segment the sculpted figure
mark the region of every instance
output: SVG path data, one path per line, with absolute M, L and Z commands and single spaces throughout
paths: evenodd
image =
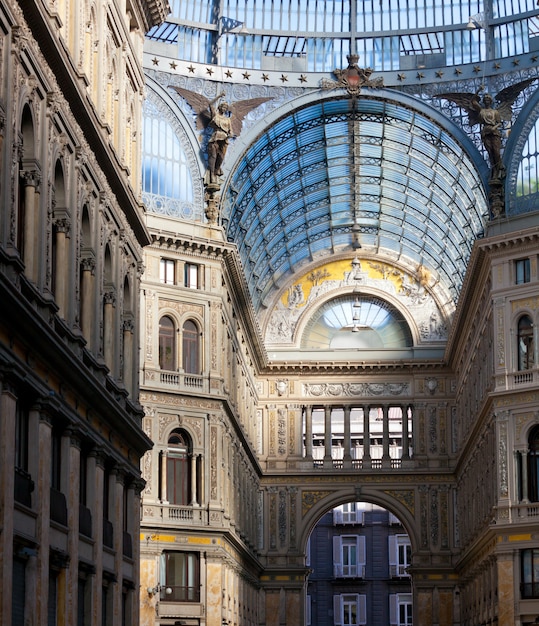
M 470 126 L 479 124 L 481 128 L 481 140 L 488 155 L 491 171 L 491 180 L 500 180 L 505 174 L 501 158 L 502 138 L 502 130 L 503 122 L 511 120 L 513 105 L 520 93 L 537 78 L 531 78 L 503 89 L 493 98 L 490 94 L 485 93 L 481 100 L 478 94 L 483 90 L 482 86 L 476 93 L 454 92 L 441 94 L 435 97 L 452 101 L 467 112 Z
M 222 92 L 212 100 L 198 93 L 176 86 L 171 87 L 187 101 L 197 115 L 196 126 L 198 130 L 211 129 L 211 134 L 207 143 L 208 174 L 205 181 L 207 186 L 218 188 L 222 174 L 222 166 L 227 150 L 230 138 L 238 136 L 241 131 L 243 120 L 248 113 L 272 98 L 262 97 L 239 101 L 231 104 L 223 100 L 226 93 Z

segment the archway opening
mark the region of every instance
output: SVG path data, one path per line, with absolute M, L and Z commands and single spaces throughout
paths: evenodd
M 306 564 L 311 570 L 308 578 L 306 600 L 306 623 L 312 626 L 325 626 L 329 624 L 348 626 L 359 626 L 369 624 L 387 624 L 391 626 L 412 626 L 412 592 L 411 579 L 408 569 L 411 564 L 411 545 L 410 538 L 400 520 L 388 510 L 373 503 L 353 501 L 335 507 L 322 516 L 313 529 L 307 543 Z

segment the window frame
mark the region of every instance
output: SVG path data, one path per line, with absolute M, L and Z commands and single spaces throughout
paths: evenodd
M 177 367 L 177 360 L 176 358 L 177 346 L 176 342 L 177 328 L 175 321 L 169 314 L 164 314 L 159 317 L 158 340 L 159 345 L 158 350 L 159 366 L 161 370 L 168 371 L 176 371 Z M 169 321 L 172 326 L 164 328 L 166 327 L 162 323 L 165 319 Z M 170 356 L 166 355 L 168 350 L 170 351 Z
M 186 262 L 184 266 L 184 286 L 191 289 L 200 289 L 200 266 L 197 264 Z
M 172 285 L 176 285 L 176 264 L 175 260 L 163 257 L 160 260 L 160 282 L 163 284 Z
M 364 578 L 365 572 L 366 537 L 362 535 L 342 534 L 333 537 L 333 554 L 334 578 Z
M 190 318 L 185 320 L 182 326 L 182 369 L 185 374 L 201 375 L 200 341 L 200 330 L 199 326 L 195 320 Z M 186 327 L 192 323 L 192 328 Z
M 522 372 L 534 369 L 535 365 L 535 334 L 533 320 L 529 314 L 523 314 L 518 317 L 517 324 L 517 336 L 516 340 L 517 344 L 517 370 Z
M 515 272 L 515 284 L 518 285 L 525 284 L 531 282 L 531 264 L 530 259 L 528 256 L 527 258 L 519 259 L 515 260 L 514 264 Z
M 160 597 L 161 601 L 180 603 L 200 603 L 200 553 L 193 551 L 165 551 L 161 554 L 160 565 L 160 576 L 161 586 Z M 176 574 L 177 574 L 189 584 L 177 585 Z M 175 567 L 173 561 L 178 561 Z

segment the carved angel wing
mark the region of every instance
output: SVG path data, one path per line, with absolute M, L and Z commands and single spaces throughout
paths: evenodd
M 268 97 L 259 97 L 257 98 L 249 99 L 235 102 L 230 105 L 232 129 L 234 136 L 238 136 L 241 132 L 243 120 L 248 113 L 272 98 Z
M 525 80 L 510 86 L 503 89 L 495 96 L 495 100 L 497 103 L 497 108 L 502 119 L 506 121 L 510 121 L 512 116 L 512 106 L 521 92 L 533 82 L 538 79 L 534 77 Z
M 469 92 L 449 92 L 447 93 L 439 94 L 433 97 L 449 100 L 453 102 L 458 106 L 464 109 L 468 115 L 470 127 L 480 123 L 477 110 L 473 106 L 472 102 L 477 102 L 478 98 L 477 94 Z
M 185 99 L 197 115 L 196 120 L 196 128 L 200 130 L 204 129 L 207 125 L 210 119 L 209 107 L 210 105 L 210 100 L 204 96 L 195 92 L 176 86 L 171 86 L 181 97 Z

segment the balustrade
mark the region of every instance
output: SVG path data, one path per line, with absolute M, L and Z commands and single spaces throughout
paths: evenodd
M 303 407 L 303 458 L 313 461 L 313 467 L 320 468 L 326 467 L 350 469 L 397 469 L 402 467 L 402 460 L 410 460 L 412 451 L 412 406 L 383 404 L 379 405 L 314 406 L 308 405 Z

